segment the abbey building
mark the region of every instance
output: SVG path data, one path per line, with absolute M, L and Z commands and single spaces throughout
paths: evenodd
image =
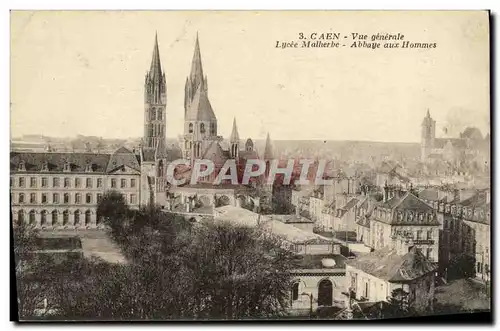
M 215 176 L 228 159 L 234 159 L 239 171 L 243 171 L 245 160 L 260 158 L 250 138 L 242 145 L 235 118 L 227 147 L 223 144 L 224 138 L 218 134 L 217 118 L 209 99 L 207 78 L 203 70 L 200 44 L 197 35 L 190 70 L 185 82 L 184 109 L 184 131 L 179 146 L 166 146 L 167 111 L 176 111 L 168 108 L 168 95 L 166 74 L 162 68 L 158 40 L 155 36 L 151 63 L 144 79 L 144 131 L 141 145 L 131 151 L 123 147 L 111 154 L 93 153 L 15 152 L 10 153 L 10 180 L 13 222 L 25 222 L 40 228 L 62 229 L 71 228 L 95 228 L 101 226 L 95 210 L 105 192 L 112 190 L 120 192 L 131 207 L 136 208 L 150 204 L 156 204 L 167 210 L 181 212 L 209 215 L 215 207 L 223 205 L 239 205 L 255 211 L 261 202 L 256 193 L 258 181 L 246 186 L 226 184 L 212 185 Z M 192 163 L 197 159 L 209 159 L 213 161 L 216 169 L 212 177 L 204 178 L 199 184 L 170 187 L 165 176 L 169 164 L 176 159 L 189 159 Z M 272 158 L 271 140 L 267 138 L 264 157 Z M 188 166 L 180 170 L 181 175 L 189 175 L 192 167 Z M 273 189 L 266 186 L 262 191 Z

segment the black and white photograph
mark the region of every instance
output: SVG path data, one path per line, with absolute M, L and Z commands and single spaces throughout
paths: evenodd
M 491 180 L 490 12 L 486 10 L 429 11 L 229 11 L 11 10 L 10 15 L 10 160 L 11 307 L 19 322 L 152 321 L 315 321 L 344 322 L 394 320 L 404 323 L 437 318 L 490 321 L 492 305 Z

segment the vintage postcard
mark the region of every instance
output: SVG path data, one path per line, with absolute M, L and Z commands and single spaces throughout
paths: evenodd
M 10 105 L 11 117 L 10 186 L 12 244 L 18 317 L 20 321 L 318 320 L 427 320 L 444 314 L 453 320 L 491 320 L 491 258 L 490 13 L 486 11 L 11 11 Z

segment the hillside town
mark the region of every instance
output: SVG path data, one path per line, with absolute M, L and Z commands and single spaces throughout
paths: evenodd
M 473 127 L 465 127 L 459 137 L 438 137 L 431 109 L 422 109 L 421 141 L 413 144 L 354 142 L 316 142 L 272 141 L 273 131 L 269 132 L 265 141 L 239 136 L 238 114 L 234 112 L 230 137 L 221 137 L 217 116 L 217 105 L 212 105 L 209 96 L 208 73 L 204 71 L 200 39 L 196 36 L 190 70 L 184 85 L 184 131 L 177 133 L 178 139 L 167 139 L 167 113 L 177 111 L 167 106 L 167 89 L 166 74 L 160 60 L 159 36 L 155 36 L 151 63 L 145 76 L 136 78 L 144 80 L 144 137 L 104 141 L 98 137 L 79 137 L 79 143 L 33 136 L 14 141 L 10 155 L 11 216 L 14 227 L 25 225 L 37 229 L 44 242 L 60 242 L 59 251 L 80 252 L 84 258 L 97 257 L 114 264 L 129 264 L 120 248 L 109 237 L 109 227 L 99 210 L 99 205 L 109 192 L 118 192 L 131 210 L 139 210 L 147 206 L 155 206 L 165 215 L 172 215 L 193 224 L 225 222 L 275 235 L 285 242 L 286 249 L 297 261 L 288 271 L 290 275 L 286 304 L 287 315 L 312 317 L 322 310 L 327 318 L 340 320 L 365 318 L 394 300 L 394 292 L 401 291 L 405 296 L 406 304 L 422 316 L 432 314 L 450 303 L 464 302 L 458 312 L 489 311 L 491 271 L 491 243 L 490 136 Z M 269 166 L 275 159 L 282 168 L 291 160 L 294 165 L 304 158 L 312 159 L 309 186 L 299 183 L 300 169 L 294 168 L 290 184 L 278 175 L 271 183 L 269 169 L 246 184 L 224 181 L 214 184 L 217 175 L 226 171 L 223 164 L 232 159 L 241 179 L 249 160 L 260 160 Z M 168 167 L 178 159 L 188 160 L 187 164 L 177 167 L 174 174 L 179 177 L 192 178 L 196 160 L 212 160 L 215 171 L 192 184 L 172 185 L 167 178 Z M 327 160 L 322 178 L 332 184 L 315 184 L 314 174 L 322 160 Z M 48 303 L 46 299 L 40 301 L 37 311 L 46 311 Z M 51 248 L 39 247 L 40 253 Z

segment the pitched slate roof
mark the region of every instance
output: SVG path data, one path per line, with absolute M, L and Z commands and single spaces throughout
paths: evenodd
M 383 248 L 367 254 L 363 254 L 352 260 L 346 261 L 346 264 L 380 279 L 392 282 L 400 283 L 413 280 L 436 270 L 437 266 L 431 262 L 421 253 L 414 247 L 405 255 L 398 255 L 396 251 L 387 246 Z
M 86 170 L 87 164 L 91 164 L 93 172 L 101 173 L 105 173 L 110 159 L 110 154 L 78 153 L 46 153 L 24 152 L 10 152 L 10 161 L 11 171 L 18 171 L 19 164 L 24 160 L 26 172 L 40 172 L 44 163 L 46 162 L 49 172 L 63 172 L 65 164 L 68 162 L 70 163 L 72 172 L 85 172 Z
M 189 105 L 189 107 L 185 116 L 185 121 L 216 121 L 216 117 L 214 113 L 211 105 L 206 91 L 202 89 L 201 84 L 197 89 L 192 101 Z
M 379 205 L 384 208 L 394 209 L 401 210 L 409 210 L 421 212 L 429 212 L 433 211 L 433 208 L 423 201 L 411 193 L 407 191 L 402 197 L 398 198 L 396 196 Z
M 370 228 L 370 221 L 369 217 L 361 216 L 363 217 L 358 217 L 360 218 L 356 221 L 356 225 L 357 224 L 364 227 L 369 228 Z
M 203 155 L 202 159 L 206 159 L 210 160 L 215 163 L 213 164 L 218 164 L 223 165 L 228 158 L 226 151 L 224 151 L 218 142 L 214 140 L 215 141 L 212 141 L 203 154 Z
M 426 188 L 424 189 L 418 193 L 419 198 L 426 200 L 435 201 L 439 200 L 438 199 L 438 192 L 436 189 L 432 188 Z
M 125 166 L 129 167 L 135 170 L 140 171 L 139 161 L 136 155 L 129 150 L 124 147 L 121 147 L 111 155 L 110 160 L 107 167 L 107 172 L 110 172 L 120 167 Z
M 440 224 L 436 217 L 434 209 L 429 205 L 408 191 L 403 197 L 394 197 L 378 205 L 381 209 L 389 209 L 391 214 L 389 218 L 378 218 L 375 210 L 375 213 L 376 220 L 387 224 L 398 225 L 408 224 L 421 225 L 438 225 Z M 413 219 L 408 219 L 404 216 L 409 213 L 415 216 Z M 424 214 L 426 218 L 420 220 L 419 214 Z M 402 219 L 398 219 L 398 215 L 400 212 L 403 217 Z

